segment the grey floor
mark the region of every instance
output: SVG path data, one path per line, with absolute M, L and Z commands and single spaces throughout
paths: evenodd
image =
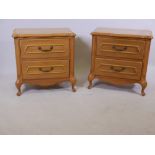
M 43 89 L 38 87 L 23 86 L 24 93 L 19 97 L 16 96 L 16 89 L 14 85 L 15 79 L 16 78 L 14 74 L 6 75 L 1 75 L 0 86 L 0 134 L 155 134 L 155 80 L 154 76 L 155 67 L 149 66 L 148 73 L 148 86 L 146 90 L 147 95 L 143 98 L 140 94 L 140 86 L 137 84 L 133 86 L 120 87 L 116 87 L 95 81 L 95 87 L 90 90 L 87 89 L 87 80 L 86 82 L 87 73 L 82 77 L 78 77 L 77 92 L 75 93 L 72 92 L 69 84 L 64 83 L 58 86 L 52 87 L 47 89 Z

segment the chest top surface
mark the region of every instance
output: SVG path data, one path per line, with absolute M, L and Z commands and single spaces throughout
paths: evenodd
M 99 27 L 101 28 L 97 28 L 90 34 L 95 35 L 104 35 L 109 36 L 124 37 L 130 37 L 145 38 L 152 39 L 153 37 L 153 35 L 151 31 L 149 30 L 144 30 L 128 29 L 123 29 L 109 28 L 105 28 Z
M 13 36 L 15 38 L 20 38 L 35 37 L 60 37 L 71 36 L 75 36 L 75 32 L 74 34 L 69 28 L 16 28 L 18 29 L 14 29 L 12 37 Z

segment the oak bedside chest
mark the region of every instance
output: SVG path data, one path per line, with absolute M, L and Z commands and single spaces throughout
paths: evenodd
M 18 90 L 17 95 L 20 96 L 21 94 L 21 84 L 26 83 L 34 85 L 47 86 L 56 84 L 60 82 L 66 81 L 70 81 L 72 85 L 72 90 L 75 91 L 74 64 L 74 49 L 75 35 L 72 31 L 67 28 L 48 28 L 44 29 L 14 29 L 13 36 L 15 44 L 16 55 L 17 77 L 16 86 Z
M 153 38 L 152 33 L 151 31 L 143 30 L 137 30 L 119 29 L 101 28 L 97 28 L 94 32 L 90 33 L 92 34 L 92 52 L 91 69 L 90 73 L 88 77 L 89 84 L 88 88 L 90 89 L 92 86 L 92 79 L 97 78 L 111 84 L 120 85 L 139 83 L 142 87 L 141 91 L 141 95 L 144 96 L 145 94 L 144 89 L 145 89 L 147 85 L 146 76 L 148 61 L 150 47 L 151 39 Z

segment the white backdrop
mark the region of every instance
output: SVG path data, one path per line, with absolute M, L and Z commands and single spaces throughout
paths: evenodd
M 90 64 L 91 41 L 91 37 L 90 33 L 97 27 L 108 27 L 119 28 L 148 29 L 153 31 L 154 34 L 155 30 L 155 20 L 115 20 L 93 19 L 89 20 L 85 19 L 66 20 L 62 19 L 55 20 L 49 19 L 51 20 L 21 20 L 17 19 L 19 20 L 0 20 L 0 71 L 1 69 L 0 74 L 6 74 L 11 73 L 16 74 L 15 58 L 14 45 L 13 38 L 11 37 L 13 29 L 16 28 L 31 28 L 31 27 L 35 28 L 44 27 L 42 28 L 51 27 L 68 27 L 72 29 L 77 35 L 76 44 L 76 56 L 75 54 L 76 62 L 76 73 L 80 73 L 82 74 L 89 70 Z M 153 39 L 152 41 L 150 55 L 149 61 L 149 65 L 155 65 L 155 52 L 153 52 L 153 49 L 155 49 L 155 42 Z
M 88 85 L 87 78 L 90 66 L 91 38 L 90 32 L 94 30 L 97 27 L 113 27 L 124 28 L 149 29 L 155 32 L 155 20 L 0 20 L 0 134 L 155 134 L 155 103 L 155 82 L 154 78 L 155 72 L 155 53 L 153 50 L 155 47 L 155 43 L 153 39 L 152 43 L 147 77 L 148 85 L 146 92 L 146 97 L 141 97 L 140 92 L 141 88 L 140 85 L 120 87 L 116 87 L 102 83 L 97 83 L 93 89 L 89 90 L 87 88 Z M 70 27 L 77 35 L 75 56 L 76 60 L 75 62 L 76 66 L 75 67 L 77 83 L 76 87 L 78 92 L 72 93 L 70 85 L 65 82 L 65 84 L 47 89 L 43 89 L 26 85 L 22 89 L 23 93 L 21 97 L 17 97 L 16 94 L 17 90 L 15 86 L 16 72 L 15 53 L 13 39 L 11 36 L 14 28 L 18 28 L 21 27 Z

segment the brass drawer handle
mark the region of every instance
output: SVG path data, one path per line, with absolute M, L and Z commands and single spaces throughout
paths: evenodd
M 38 69 L 42 72 L 49 72 L 53 70 L 55 68 L 53 67 L 41 67 Z
M 121 47 L 122 46 L 117 46 L 113 45 L 112 48 L 116 51 L 126 51 L 127 50 L 127 46 Z
M 118 72 L 121 72 L 125 70 L 125 67 L 112 66 L 111 67 L 110 66 L 111 70 Z
M 38 50 L 39 50 L 43 52 L 49 52 L 53 49 L 53 45 L 52 47 L 51 45 L 49 49 L 44 49 L 40 46 L 39 45 Z

